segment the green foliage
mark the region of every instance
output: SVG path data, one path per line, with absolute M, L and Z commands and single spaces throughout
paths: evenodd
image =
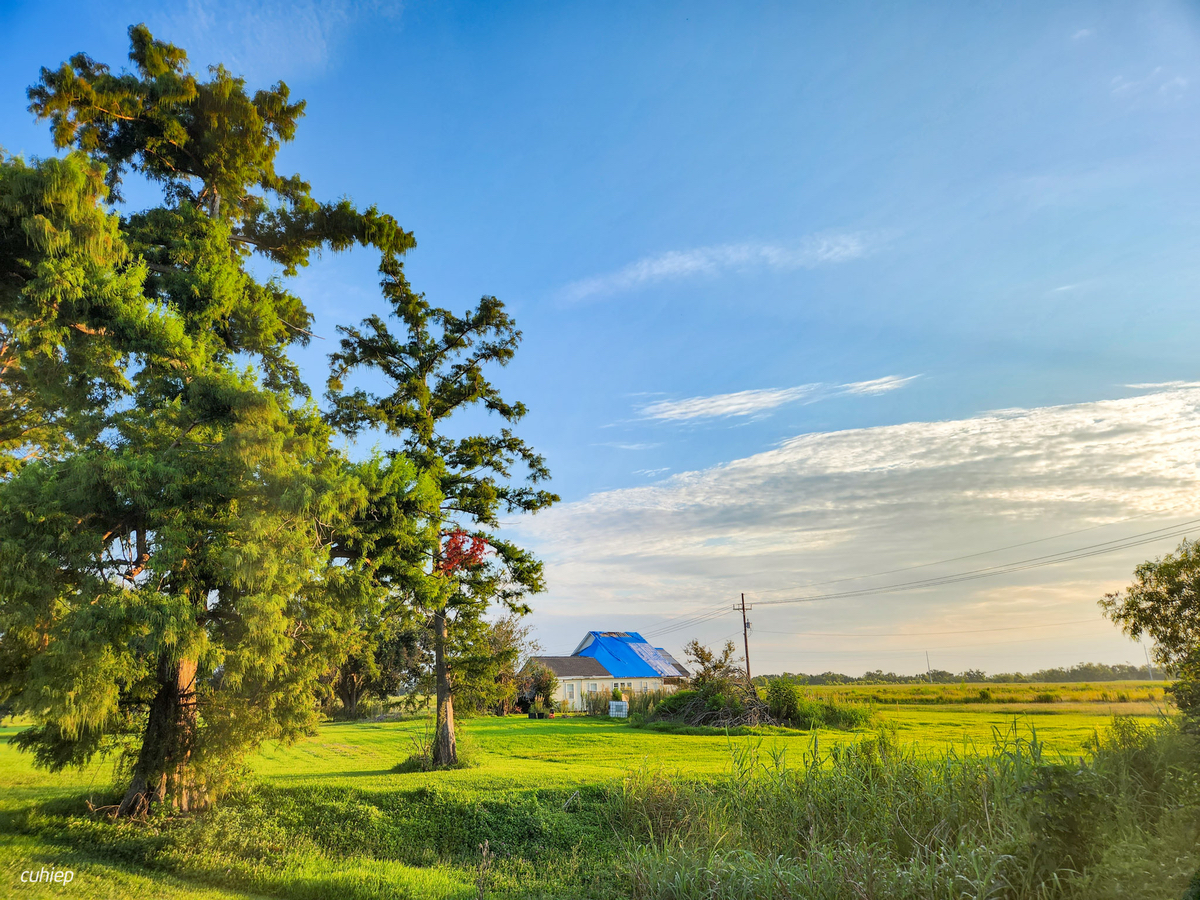
M 819 751 L 816 743 L 796 762 L 779 752 L 767 756 L 752 745 L 735 748 L 732 774 L 698 783 L 647 768 L 628 777 L 615 814 L 628 840 L 622 872 L 628 895 L 637 898 L 743 897 L 912 898 L 1002 897 L 1011 900 L 1161 895 L 1148 886 L 1162 874 L 1121 871 L 1126 853 L 1190 829 L 1174 812 L 1186 805 L 1194 823 L 1200 800 L 1195 773 L 1200 747 L 1168 723 L 1149 729 L 1118 720 L 1087 758 L 1069 761 L 1050 757 L 1037 740 L 999 734 L 993 751 L 977 756 L 926 757 L 901 747 L 886 731 L 871 741 Z
M 496 620 L 484 623 L 482 644 L 486 645 L 487 664 L 468 668 L 460 666 L 456 673 L 455 686 L 459 709 L 468 714 L 490 712 L 504 716 L 516 709 L 516 702 L 526 680 L 518 668 L 518 663 L 539 650 L 539 645 L 531 638 L 532 625 L 517 615 L 511 613 Z M 549 696 L 557 692 L 558 685 L 556 681 L 544 695 Z
M 1196 649 L 1181 661 L 1178 668 L 1178 678 L 1168 689 L 1175 703 L 1189 721 L 1189 727 L 1200 730 L 1200 649 Z
M 748 682 L 734 660 L 735 646 L 728 640 L 720 652 L 714 652 L 693 639 L 685 648 L 692 673 L 690 689 L 679 691 L 661 698 L 648 699 L 645 710 L 638 709 L 648 723 L 670 721 L 678 725 L 726 728 L 772 724 L 767 706 L 759 697 L 752 683 Z
M 528 671 L 525 678 L 526 693 L 532 697 L 541 709 L 546 709 L 553 701 L 554 696 L 558 691 L 560 684 L 559 680 L 552 670 L 542 664 L 536 664 Z
M 374 208 L 360 213 L 345 201 L 321 204 L 311 198 L 310 187 L 299 175 L 281 176 L 275 170 L 275 159 L 281 144 L 292 140 L 304 111 L 304 101 L 293 102 L 283 81 L 249 96 L 244 81 L 217 65 L 206 82 L 189 72 L 186 51 L 155 39 L 144 24 L 130 27 L 132 72 L 116 73 L 81 52 L 54 70 L 42 68 L 40 82 L 29 89 L 30 109 L 41 118 L 49 118 L 56 147 L 76 146 L 106 166 L 108 185 L 118 199 L 122 173 L 128 168 L 162 184 L 174 207 L 203 209 L 210 218 L 236 224 L 235 237 L 245 253 L 251 248 L 284 267 L 285 275 L 293 275 L 317 248 L 346 249 L 355 243 L 376 247 L 391 256 L 415 247 L 412 236 Z M 299 329 L 307 326 L 307 318 L 289 323 Z
M 513 358 L 522 336 L 498 299 L 486 296 L 462 316 L 432 305 L 410 287 L 398 257 L 385 252 L 381 267 L 383 292 L 402 331 L 394 335 L 384 318 L 372 315 L 358 328 L 341 328 L 340 349 L 332 355 L 333 371 L 328 383 L 329 421 L 350 437 L 375 429 L 398 441 L 404 456 L 413 462 L 422 489 L 418 501 L 406 507 L 407 520 L 395 538 L 387 516 L 376 543 L 395 546 L 393 564 L 371 564 L 373 577 L 390 613 L 429 628 L 431 632 L 440 739 L 435 748 L 440 762 L 453 762 L 453 695 L 457 690 L 479 696 L 496 680 L 506 660 L 496 658 L 484 616 L 493 602 L 519 615 L 529 611 L 523 598 L 544 589 L 542 564 L 534 556 L 497 535 L 500 513 L 537 512 L 559 499 L 537 485 L 550 476 L 544 461 L 510 428 L 525 416 L 524 404 L 506 402 L 484 373 L 488 365 L 504 366 Z M 452 416 L 479 405 L 505 422 L 498 433 L 451 437 L 447 432 Z M 376 375 L 387 391 L 379 394 L 360 386 L 347 389 L 346 381 L 360 374 Z M 411 540 L 409 522 L 417 523 L 416 540 Z M 349 557 L 367 558 L 348 545 Z M 514 476 L 517 465 L 524 469 L 524 481 Z M 381 495 L 385 507 L 394 502 Z
M 772 717 L 782 724 L 806 730 L 825 727 L 851 729 L 866 727 L 872 721 L 872 712 L 866 704 L 839 701 L 829 698 L 812 698 L 803 696 L 795 685 L 780 679 L 769 682 L 766 700 Z
M 589 716 L 608 716 L 609 708 L 609 704 L 612 698 L 610 692 L 585 692 L 582 699 L 585 714 Z
M 822 765 L 811 772 L 800 763 L 816 749 L 812 735 L 779 728 L 709 729 L 659 723 L 637 730 L 614 720 L 483 718 L 464 724 L 479 750 L 475 768 L 398 774 L 387 771 L 410 734 L 424 732 L 424 719 L 328 725 L 295 747 L 270 746 L 253 764 L 260 777 L 228 797 L 219 809 L 197 817 L 156 816 L 148 827 L 79 814 L 83 796 L 106 804 L 104 769 L 51 777 L 33 772 L 9 747 L 0 744 L 0 833 L 0 861 L 18 829 L 46 857 L 67 865 L 86 858 L 88 877 L 124 896 L 122 871 L 142 879 L 179 873 L 178 897 L 223 884 L 233 893 L 293 897 L 475 897 L 480 845 L 486 839 L 496 852 L 488 896 L 617 898 L 682 895 L 776 897 L 802 877 L 796 896 L 860 898 L 859 888 L 879 886 L 881 896 L 951 898 L 989 896 L 1013 900 L 1115 900 L 1120 897 L 1179 897 L 1200 863 L 1194 830 L 1197 812 L 1196 745 L 1188 735 L 1155 732 L 1152 719 L 1107 721 L 1099 715 L 1048 709 L 1037 716 L 1037 735 L 1000 713 L 923 707 L 886 715 L 900 730 L 875 737 L 839 732 L 817 734 Z M 1061 889 L 1040 894 L 1019 878 L 1008 885 L 986 878 L 989 865 L 1006 852 L 1017 854 L 1008 871 L 1019 870 L 1050 846 L 1035 828 L 1041 800 L 1018 787 L 1037 782 L 1037 766 L 1078 765 L 1080 741 L 1095 727 L 1100 732 L 1084 759 L 1098 773 L 1103 797 L 1124 797 L 1116 812 L 1107 798 L 1096 811 L 1101 825 L 1088 840 L 1095 862 L 1082 874 L 1061 874 Z M 643 825 L 627 826 L 622 776 L 647 760 L 664 793 L 647 811 L 655 830 L 666 836 L 661 850 L 644 851 Z M 815 781 L 812 791 L 789 800 L 763 788 L 733 790 L 728 779 L 756 757 L 753 774 L 766 782 L 782 749 L 784 767 Z M 761 803 L 761 842 L 752 846 L 726 811 L 751 819 L 751 812 L 721 807 Z M 704 822 L 714 823 L 713 847 L 669 840 Z M 814 841 L 815 853 L 797 858 L 787 842 L 794 824 Z M 1011 729 L 1000 746 L 1008 761 L 990 763 L 992 726 Z M 1011 782 L 981 777 L 985 764 L 1014 775 Z M 647 879 L 640 889 L 632 879 L 637 851 Z M 962 852 L 954 852 L 953 830 L 966 821 Z M 911 853 L 879 836 L 906 840 L 904 828 L 912 832 Z M 845 765 L 848 743 L 863 765 Z M 964 749 L 964 728 L 982 743 Z
M 1155 643 L 1154 654 L 1160 663 L 1173 666 L 1181 663 L 1200 647 L 1200 544 L 1185 539 L 1174 553 L 1153 561 L 1143 563 L 1135 568 L 1135 582 L 1123 592 L 1106 595 L 1101 604 L 1107 615 L 1135 640 L 1147 634 Z
M 435 757 L 435 737 L 430 723 L 426 720 L 424 729 L 410 735 L 411 752 L 404 760 L 396 765 L 391 771 L 400 774 L 470 768 L 477 764 L 475 746 L 464 730 L 456 726 L 457 757 L 453 762 L 445 763 L 438 761 Z
M 771 715 L 775 718 L 781 720 L 793 720 L 798 718 L 798 709 L 800 701 L 799 692 L 794 685 L 781 679 L 775 679 L 769 683 L 766 698 Z
M 653 713 L 660 703 L 673 696 L 674 692 L 663 690 L 656 690 L 636 693 L 631 696 L 629 702 L 629 712 L 631 716 L 637 714 L 645 716 Z
M 812 675 L 788 673 L 755 676 L 754 683 L 763 688 L 772 680 L 781 679 L 798 685 L 817 686 L 858 685 L 893 685 L 999 683 L 1009 684 L 1032 683 L 1066 683 L 1150 680 L 1149 667 L 1124 664 L 1107 664 L 1082 662 L 1069 667 L 1058 667 L 1026 673 L 1000 673 L 989 675 L 981 670 L 969 669 L 957 674 L 942 670 L 912 675 L 905 675 L 879 670 L 867 671 L 861 677 L 832 672 Z
M 396 620 L 384 620 L 376 609 L 368 608 L 360 616 L 353 646 L 328 680 L 339 705 L 329 711 L 337 717 L 354 719 L 361 716 L 382 714 L 392 696 L 405 689 L 411 701 L 416 701 L 418 687 L 427 655 L 428 639 L 424 632 L 411 628 L 403 628 Z M 368 698 L 380 701 L 376 704 L 367 703 Z
M 671 694 L 662 699 L 655 707 L 654 712 L 659 719 L 672 719 L 677 718 L 683 710 L 696 700 L 702 699 L 701 693 L 693 689 L 684 689 Z
M 80 53 L 29 90 L 32 112 L 51 121 L 56 145 L 76 150 L 58 161 L 0 160 L 0 631 L 0 701 L 37 722 L 21 741 L 45 766 L 77 765 L 110 748 L 130 751 L 133 781 L 125 811 L 141 811 L 148 802 L 206 803 L 235 771 L 238 758 L 266 738 L 291 739 L 315 727 L 318 681 L 351 645 L 356 621 L 370 600 L 357 564 L 334 565 L 330 534 L 364 506 L 367 494 L 352 468 L 330 446 L 330 435 L 287 353 L 307 340 L 311 314 L 279 278 L 260 282 L 248 267 L 254 253 L 294 273 L 316 250 L 371 244 L 390 256 L 413 245 L 390 217 L 314 201 L 300 176 L 279 177 L 273 160 L 303 111 L 281 83 L 250 96 L 243 82 L 217 66 L 204 81 L 187 72 L 187 54 L 137 26 L 130 30 L 134 71 L 118 74 Z M 122 220 L 103 207 L 131 168 L 163 186 L 162 202 Z M 396 464 L 397 494 L 419 494 L 412 470 Z
M 1065 703 L 1080 704 L 1101 704 L 1108 707 L 1114 704 L 1137 704 L 1137 709 L 1129 708 L 1126 712 L 1151 713 L 1165 704 L 1169 685 L 1141 682 L 1087 684 L 1054 684 L 1051 691 L 1043 684 L 989 684 L 986 688 L 975 684 L 938 684 L 920 683 L 873 685 L 867 684 L 798 686 L 802 695 L 817 699 L 846 703 L 859 703 L 881 705 L 971 706 L 987 704 L 1006 707 L 1012 711 L 1038 703 L 1038 694 L 1049 694 Z
M 105 210 L 104 168 L 77 152 L 60 159 L 27 162 L 0 156 L 0 282 L 0 480 L 13 474 L 29 459 L 58 457 L 73 446 L 92 442 L 105 423 L 93 408 L 129 388 L 123 361 L 125 353 L 158 337 L 171 326 L 158 311 L 147 308 L 141 293 L 146 270 L 129 251 L 120 234 L 118 217 Z
M 1185 539 L 1173 554 L 1139 565 L 1135 570 L 1135 582 L 1122 593 L 1108 594 L 1101 602 L 1106 614 L 1134 640 L 1146 635 L 1154 639 L 1154 656 L 1162 666 L 1176 669 L 1179 680 L 1170 690 L 1181 711 L 1196 725 L 1200 722 L 1200 597 L 1200 544 Z
M 721 651 L 713 651 L 693 638 L 683 649 L 689 662 L 692 675 L 689 683 L 706 694 L 710 687 L 717 692 L 723 690 L 728 683 L 744 676 L 744 672 L 738 665 L 735 646 L 732 641 L 726 641 Z

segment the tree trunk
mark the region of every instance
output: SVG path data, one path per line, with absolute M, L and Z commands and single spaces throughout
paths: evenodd
M 363 678 L 360 673 L 347 671 L 351 663 L 347 663 L 339 673 L 336 689 L 337 695 L 342 704 L 344 713 L 351 719 L 357 718 L 357 706 L 362 692 Z
M 434 613 L 434 635 L 436 694 L 436 727 L 433 751 L 433 763 L 436 767 L 457 765 L 457 755 L 452 697 L 446 660 L 447 626 L 445 610 Z
M 119 816 L 143 816 L 153 805 L 166 802 L 182 812 L 207 805 L 207 796 L 202 786 L 196 784 L 188 765 L 196 732 L 196 660 L 177 660 L 164 653 L 159 657 L 158 672 L 159 689 L 151 705 L 149 717 L 131 783 L 118 809 Z

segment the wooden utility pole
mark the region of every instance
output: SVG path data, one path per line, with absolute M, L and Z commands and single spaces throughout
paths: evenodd
M 735 604 L 733 609 L 742 611 L 743 624 L 746 671 L 747 679 L 751 680 L 750 659 L 748 640 L 748 635 L 750 624 L 747 619 L 746 614 L 748 610 L 753 608 L 752 605 L 748 607 L 745 601 L 745 596 L 742 592 L 740 606 Z

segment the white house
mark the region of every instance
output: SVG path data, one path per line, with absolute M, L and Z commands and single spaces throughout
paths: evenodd
M 554 673 L 559 681 L 557 700 L 565 701 L 569 709 L 578 710 L 584 708 L 584 698 L 589 694 L 601 696 L 610 695 L 614 685 L 626 695 L 661 690 L 673 691 L 689 677 L 689 672 L 662 648 L 654 648 L 637 633 L 592 631 L 587 634 L 571 656 L 552 656 L 532 657 L 526 665 L 542 664 Z

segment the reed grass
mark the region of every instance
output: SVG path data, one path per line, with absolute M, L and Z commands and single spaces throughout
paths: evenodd
M 817 736 L 799 758 L 761 746 L 731 744 L 732 770 L 724 777 L 690 781 L 645 767 L 626 777 L 614 817 L 628 839 L 621 872 L 629 896 L 641 900 L 800 898 L 807 900 L 964 900 L 1045 900 L 1117 897 L 1180 897 L 1200 862 L 1200 746 L 1167 718 L 1149 727 L 1128 719 L 1116 719 L 1082 756 L 1050 754 L 1036 736 L 995 732 L 993 747 L 931 756 L 899 745 L 887 730 L 860 744 L 822 747 Z

